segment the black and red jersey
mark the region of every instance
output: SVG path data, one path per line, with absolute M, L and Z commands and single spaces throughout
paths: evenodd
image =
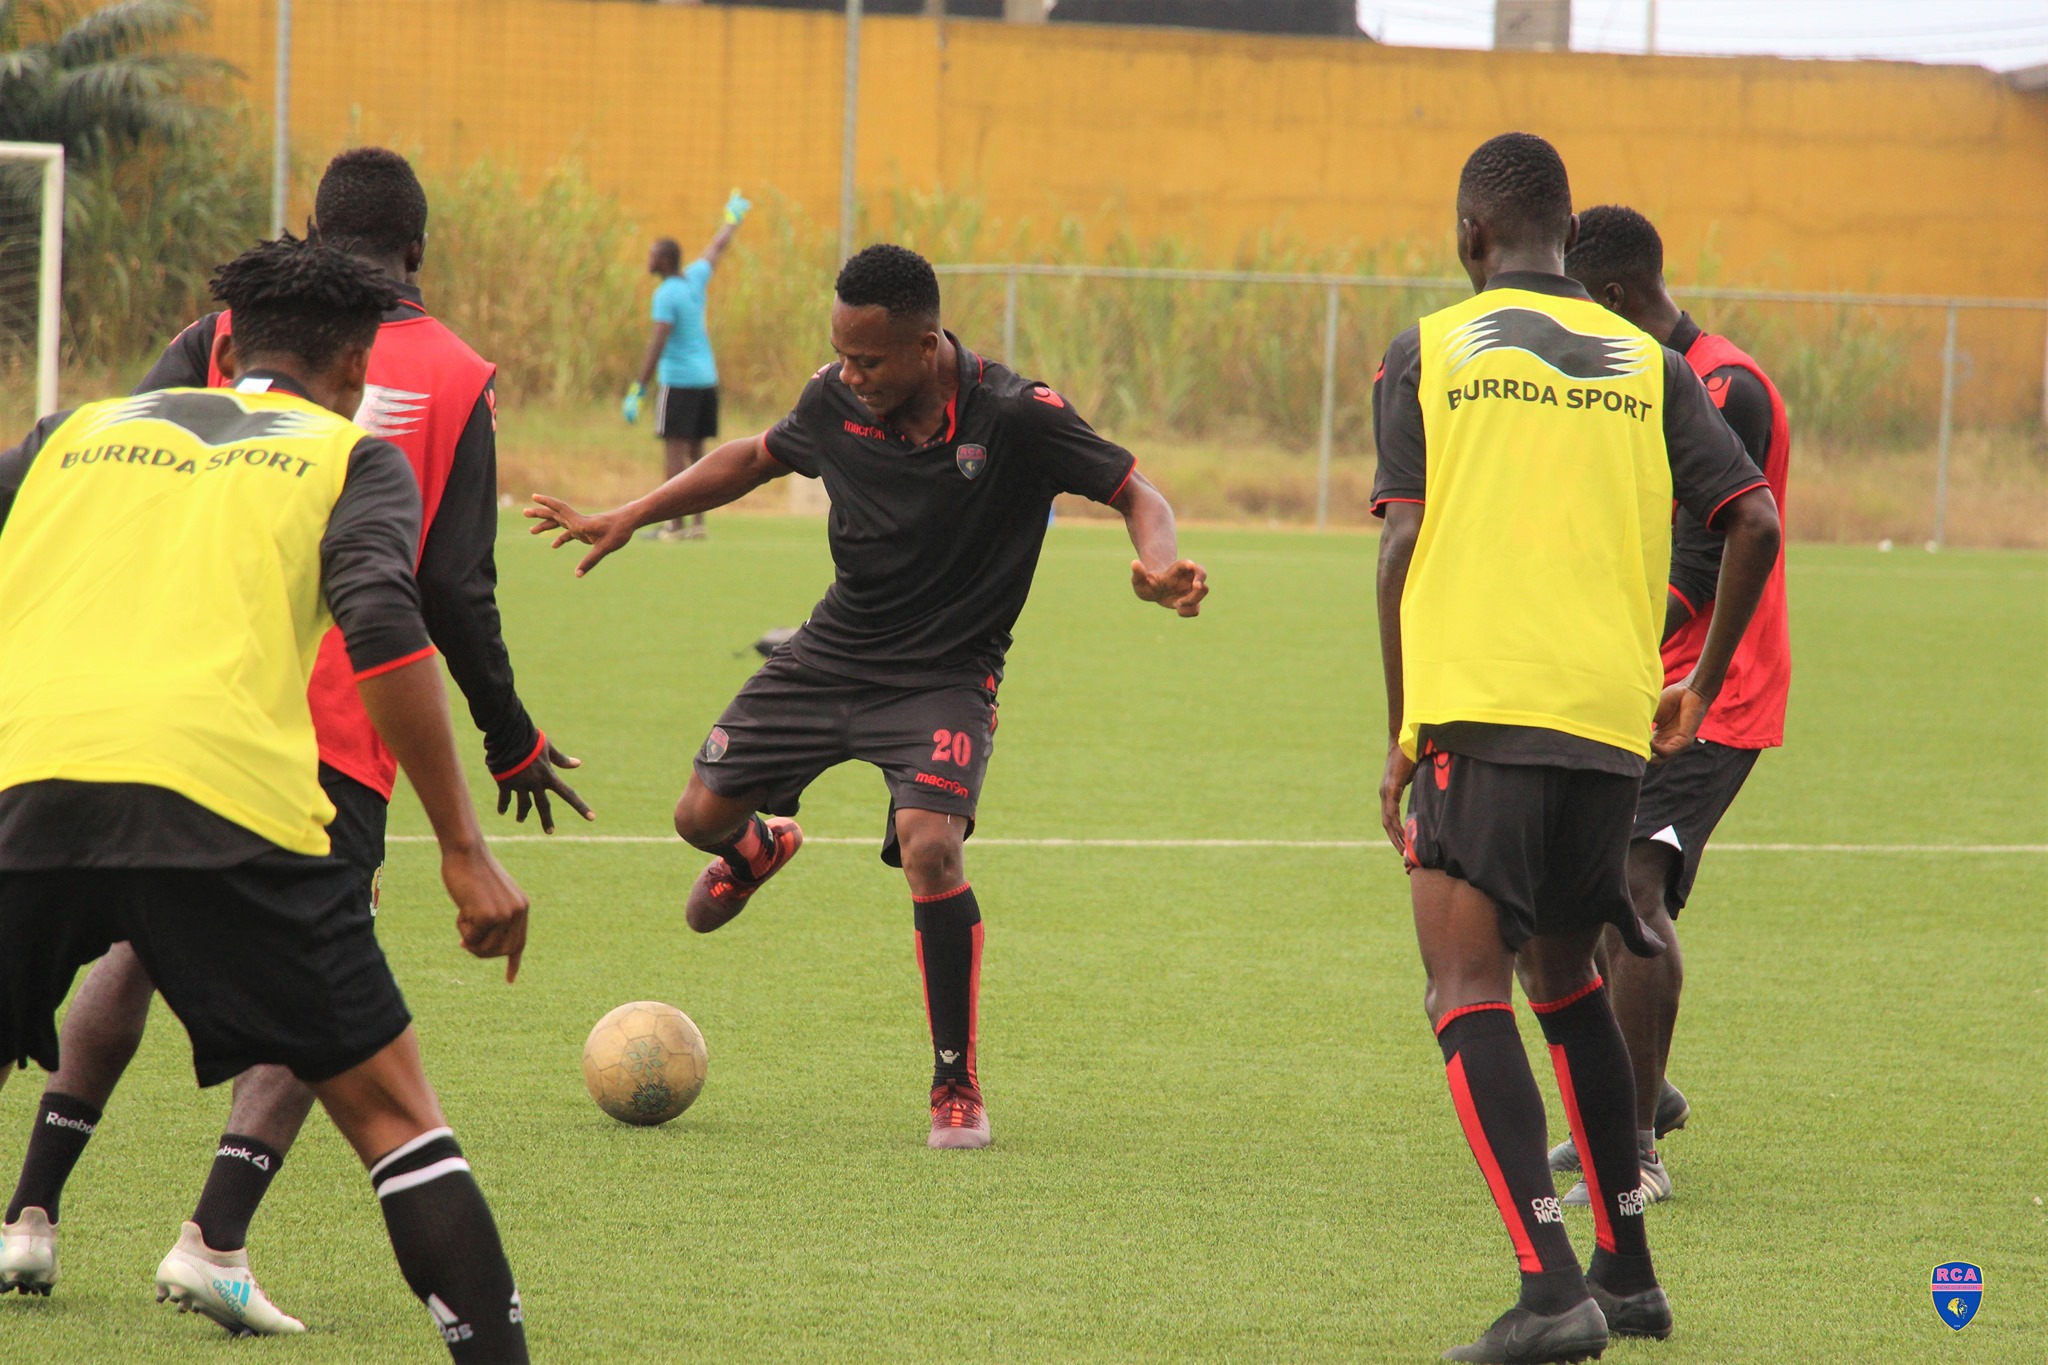
M 1106 503 L 1118 496 L 1136 466 L 1132 453 L 1096 433 L 1059 393 L 969 351 L 949 334 L 958 354 L 958 389 L 936 436 L 920 446 L 874 414 L 842 381 L 837 363 L 818 371 L 793 410 L 764 437 L 769 455 L 801 475 L 822 479 L 831 503 L 829 534 L 836 579 L 790 646 L 799 661 L 842 677 L 913 687 L 1000 678 L 1013 626 L 1026 601 L 1056 495 L 1068 492 Z
M 1731 659 L 1724 686 L 1700 728 L 1699 738 L 1737 749 L 1761 749 L 1782 745 L 1791 671 L 1784 552 L 1781 548 L 1750 624 Z M 1790 434 L 1786 408 L 1778 391 L 1756 361 L 1724 337 L 1703 332 L 1686 316 L 1670 341 L 1701 377 L 1710 396 L 1762 470 L 1783 517 L 1789 474 Z M 1712 594 L 1719 567 L 1722 541 L 1681 514 L 1675 527 L 1672 591 L 1694 614 L 1662 644 L 1667 685 L 1687 677 L 1701 653 L 1713 616 Z
M 485 739 L 487 765 L 495 775 L 507 775 L 526 765 L 539 751 L 541 738 L 517 695 L 496 604 L 494 546 L 497 528 L 494 368 L 425 310 L 418 290 L 405 285 L 396 306 L 386 315 L 372 351 L 365 395 L 354 420 L 366 430 L 393 443 L 406 455 L 420 486 L 423 530 L 416 556 L 422 614 Z M 324 639 L 309 691 L 322 762 L 390 797 L 397 767 L 362 707 L 337 631 Z M 224 378 L 211 364 L 215 338 L 233 332 L 230 313 L 202 317 L 171 343 L 136 391 L 179 386 L 219 386 Z

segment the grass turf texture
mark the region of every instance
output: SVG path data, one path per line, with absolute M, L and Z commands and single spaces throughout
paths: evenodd
M 508 1238 L 538 1360 L 1423 1360 L 1476 1334 L 1514 1295 L 1512 1252 L 1457 1128 L 1425 1021 L 1403 880 L 1391 850 L 968 848 L 989 925 L 981 1062 L 998 1143 L 986 1154 L 923 1149 L 928 1055 L 904 885 L 864 845 L 809 848 L 733 927 L 701 939 L 681 927 L 680 900 L 702 857 L 673 845 L 505 845 L 501 854 L 535 899 L 534 933 L 519 984 L 460 953 L 427 846 L 394 846 L 380 930 L 420 1023 L 429 1068 Z M 1671 1343 L 1614 1346 L 1619 1361 L 2038 1361 L 2048 1347 L 2048 1180 L 2023 1151 L 2043 1125 L 2043 855 L 1711 853 L 1684 927 L 1690 979 L 1672 1074 L 1695 1102 L 1693 1125 L 1665 1144 L 1678 1196 L 1649 1215 L 1680 1326 Z M 1113 527 L 1057 527 L 1015 647 L 981 830 L 989 836 L 1371 838 L 1381 749 L 1370 537 L 1195 531 L 1217 591 L 1197 622 L 1131 601 Z M 2048 843 L 2041 677 L 2048 671 L 2048 564 L 2040 556 L 1794 549 L 1791 574 L 1798 670 L 1789 748 L 1766 756 L 1720 835 L 1728 843 Z M 252 1230 L 256 1271 L 281 1306 L 315 1328 L 297 1341 L 237 1344 L 151 1303 L 150 1274 L 197 1195 L 227 1097 L 193 1094 L 183 1036 L 162 1011 L 63 1202 L 65 1277 L 51 1300 L 0 1299 L 3 1355 L 17 1361 L 432 1361 L 442 1352 L 391 1260 L 368 1182 L 324 1119 L 313 1119 Z M 733 655 L 765 627 L 799 621 L 829 573 L 817 522 L 724 518 L 706 544 L 636 545 L 579 584 L 567 558 L 509 538 L 500 550 L 509 633 L 534 714 L 589 764 L 580 782 L 606 833 L 659 835 L 701 735 L 753 664 Z M 661 1130 L 627 1129 L 585 1098 L 576 1065 L 584 1032 L 613 1004 L 646 996 L 684 1007 L 710 1040 L 710 1082 L 694 1109 Z M 803 813 L 812 834 L 877 837 L 886 800 L 878 774 L 849 766 L 816 786 Z M 1989 1288 L 1976 1322 L 1955 1335 L 1932 1312 L 1929 1268 L 1952 1258 L 1984 1264 Z M 40 1076 L 0 1089 L 0 1168 L 12 1175 Z M 402 792 L 393 829 L 418 835 L 424 822 Z M 1517 1013 L 1549 1093 L 1532 1018 Z

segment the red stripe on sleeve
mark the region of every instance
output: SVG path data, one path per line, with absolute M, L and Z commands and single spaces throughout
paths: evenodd
M 541 756 L 547 743 L 545 733 L 540 732 L 533 750 L 525 759 L 506 771 L 492 774 L 494 780 L 503 781 L 515 776 L 529 767 Z
M 1122 493 L 1128 485 L 1131 479 L 1137 472 L 1138 465 L 1135 457 L 1130 469 L 1116 488 L 1107 498 L 1103 499 L 1104 504 L 1112 504 Z
M 437 651 L 430 645 L 412 653 L 355 673 L 354 680 L 359 682 L 391 672 L 435 655 Z
M 1731 502 L 1758 488 L 1769 488 L 1768 480 L 1760 480 L 1756 483 L 1743 488 L 1731 494 L 1714 507 L 1703 523 L 1711 529 L 1715 520 L 1723 509 Z
M 1699 615 L 1698 608 L 1681 592 L 1674 586 L 1667 584 L 1667 590 L 1671 596 L 1676 597 L 1685 608 L 1690 615 L 1695 617 Z

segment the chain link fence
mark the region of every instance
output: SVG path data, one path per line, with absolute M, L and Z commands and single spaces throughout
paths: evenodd
M 1024 264 L 942 265 L 952 325 L 1025 372 L 1060 385 L 1097 424 L 1120 435 L 1167 438 L 1193 478 L 1228 485 L 1217 494 L 1241 510 L 1319 525 L 1362 521 L 1372 473 L 1371 382 L 1385 345 L 1417 317 L 1469 294 L 1463 279 Z M 2039 437 L 2048 408 L 2048 300 L 1696 288 L 1672 291 L 1706 328 L 1729 335 L 1759 358 L 1788 399 L 1800 472 L 1792 501 L 1803 533 L 1826 539 L 1896 538 L 1904 543 L 2039 544 L 2048 539 L 2048 456 Z M 1274 480 L 1274 468 L 1293 468 L 1296 478 Z

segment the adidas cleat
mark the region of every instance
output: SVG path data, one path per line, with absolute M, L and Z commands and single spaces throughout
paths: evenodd
M 976 1149 L 988 1147 L 992 1140 L 990 1124 L 978 1089 L 963 1083 L 951 1082 L 933 1087 L 931 1099 L 932 1118 L 928 1146 L 934 1149 Z
M 1640 1155 L 1641 1179 L 1639 1189 L 1645 1205 L 1668 1201 L 1672 1196 L 1673 1187 L 1671 1179 L 1660 1158 L 1654 1151 Z M 1587 1207 L 1590 1203 L 1590 1193 L 1585 1182 L 1582 1178 L 1561 1200 L 1562 1205 L 1570 1207 Z
M 304 1323 L 279 1311 L 271 1302 L 249 1270 L 246 1249 L 224 1252 L 207 1248 L 197 1224 L 187 1221 L 174 1248 L 163 1259 L 156 1272 L 157 1301 L 174 1303 L 181 1313 L 194 1312 L 213 1320 L 235 1336 L 296 1334 L 306 1331 Z
M 31 1206 L 23 1209 L 17 1222 L 0 1224 L 0 1294 L 16 1290 L 25 1295 L 35 1294 L 48 1297 L 58 1279 L 57 1225 L 50 1222 L 42 1208 Z
M 1690 1115 L 1690 1106 L 1684 1095 L 1666 1080 L 1654 1116 L 1654 1137 L 1660 1140 L 1669 1133 L 1685 1127 Z M 1548 1160 L 1552 1174 L 1578 1174 L 1581 1170 L 1581 1163 L 1574 1141 L 1568 1138 L 1551 1149 Z
M 1478 1341 L 1445 1351 L 1441 1359 L 1485 1365 L 1548 1365 L 1598 1359 L 1609 1343 L 1609 1329 L 1597 1301 L 1589 1298 L 1557 1315 L 1543 1316 L 1518 1306 L 1501 1315 Z
M 1589 1279 L 1588 1287 L 1606 1319 L 1609 1332 L 1613 1337 L 1668 1339 L 1673 1332 L 1673 1314 L 1668 1300 L 1662 1288 L 1657 1286 L 1628 1296 L 1613 1295 L 1595 1281 Z
M 771 877 L 790 861 L 802 845 L 802 833 L 796 821 L 785 817 L 767 819 L 766 824 L 775 841 L 775 851 L 766 868 L 750 881 L 739 880 L 723 857 L 708 865 L 692 887 L 686 905 L 686 919 L 690 928 L 699 933 L 709 933 L 723 926 L 739 915 L 753 894 Z

